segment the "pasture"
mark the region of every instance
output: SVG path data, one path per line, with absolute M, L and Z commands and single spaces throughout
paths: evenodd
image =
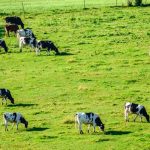
M 2 0 L 2 6 L 0 3 L 0 38 L 4 38 L 9 48 L 9 53 L 5 55 L 4 50 L 0 49 L 0 88 L 9 88 L 15 100 L 15 105 L 11 104 L 0 106 L 0 132 L 1 136 L 0 145 L 0 149 L 6 150 L 21 149 L 55 149 L 62 150 L 67 149 L 96 150 L 100 149 L 107 150 L 121 150 L 125 149 L 136 150 L 140 149 L 145 150 L 150 150 L 150 124 L 143 119 L 144 123 L 140 123 L 138 117 L 136 122 L 131 121 L 134 115 L 129 116 L 131 122 L 127 123 L 124 120 L 124 102 L 129 101 L 145 105 L 150 115 L 150 93 L 149 89 L 150 81 L 150 58 L 148 54 L 150 47 L 150 30 L 149 26 L 150 18 L 150 7 L 96 7 L 90 7 L 84 10 L 80 7 L 70 9 L 60 5 L 56 8 L 38 5 L 31 5 L 28 9 L 25 5 L 25 18 L 22 10 L 17 6 L 9 6 L 10 0 Z M 40 56 L 36 56 L 34 51 L 30 52 L 30 47 L 24 47 L 22 53 L 19 53 L 18 42 L 13 33 L 8 37 L 4 35 L 4 17 L 13 15 L 16 15 L 21 17 L 26 27 L 30 27 L 38 39 L 51 39 L 57 46 L 62 54 L 56 57 L 52 51 L 49 57 L 44 50 Z M 105 134 L 101 132 L 96 128 L 97 133 L 93 133 L 92 126 L 89 135 L 87 132 L 87 126 L 83 126 L 84 135 L 80 135 L 74 124 L 74 116 L 76 112 L 83 112 L 94 112 L 100 115 L 101 119 L 105 125 Z M 29 122 L 29 126 L 27 130 L 20 123 L 18 132 L 15 127 L 11 131 L 11 123 L 8 127 L 9 131 L 5 133 L 2 115 L 5 112 L 16 112 L 22 113 Z

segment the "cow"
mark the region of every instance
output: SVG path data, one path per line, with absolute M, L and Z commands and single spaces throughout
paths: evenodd
M 7 36 L 9 36 L 9 32 L 14 32 L 16 35 L 17 30 L 19 29 L 18 25 L 14 24 L 9 24 L 11 25 L 6 24 L 8 25 L 5 25 L 5 29 Z
M 19 29 L 21 30 L 17 30 L 17 38 L 19 39 L 21 37 L 36 38 L 31 29 Z
M 7 104 L 7 99 L 9 99 L 13 105 L 14 103 L 14 99 L 11 94 L 11 92 L 7 89 L 0 89 L 0 96 L 2 99 L 2 104 L 3 106 L 3 101 L 6 101 L 6 106 Z
M 23 45 L 29 45 L 31 47 L 36 49 L 37 43 L 36 39 L 31 37 L 20 37 L 19 44 L 20 52 L 22 52 Z
M 5 41 L 2 39 L 0 39 L 0 47 L 2 47 L 5 51 L 7 54 L 8 50 L 8 46 L 7 48 Z
M 43 49 L 47 49 L 47 54 L 49 55 L 51 50 L 55 51 L 56 54 L 60 54 L 58 49 L 54 44 L 52 41 L 46 40 L 44 41 L 42 40 L 37 42 L 37 46 L 36 53 L 37 55 L 40 54 L 40 50 Z
M 25 128 L 29 127 L 28 126 L 28 121 L 26 121 L 26 120 L 22 115 L 21 113 L 17 112 L 11 113 L 7 112 L 3 114 L 4 121 L 5 127 L 5 131 L 8 131 L 7 125 L 8 127 L 8 122 L 13 123 L 12 129 L 13 128 L 15 123 L 16 123 L 16 127 L 18 131 L 18 127 L 19 123 L 21 123 L 25 125 Z
M 129 121 L 128 115 L 130 114 L 128 113 L 136 114 L 136 115 L 133 121 L 135 122 L 136 118 L 139 116 L 140 116 L 140 120 L 142 123 L 142 117 L 143 115 L 146 119 L 148 123 L 149 121 L 149 116 L 146 111 L 145 107 L 141 105 L 129 102 L 126 102 L 125 105 L 125 111 L 124 109 L 125 116 L 125 120 L 128 121 Z
M 83 134 L 82 128 L 82 124 L 88 124 L 88 132 L 89 134 L 90 125 L 93 125 L 94 131 L 95 133 L 95 129 L 97 125 L 100 129 L 100 130 L 104 131 L 104 125 L 101 120 L 99 116 L 98 115 L 91 112 L 87 113 L 81 112 L 77 112 L 75 116 L 75 124 L 78 123 L 79 130 L 80 134 Z
M 16 16 L 12 16 L 10 17 L 6 17 L 5 20 L 7 24 L 12 24 L 21 25 L 22 29 L 24 29 L 24 25 L 20 17 Z

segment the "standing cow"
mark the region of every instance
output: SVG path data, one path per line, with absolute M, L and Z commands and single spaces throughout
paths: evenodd
M 55 51 L 56 54 L 60 54 L 59 50 L 58 49 L 54 44 L 52 41 L 46 40 L 44 41 L 40 40 L 42 41 L 38 41 L 37 46 L 36 53 L 37 55 L 40 54 L 40 50 L 43 49 L 47 49 L 47 54 L 49 55 L 51 50 Z
M 3 114 L 4 121 L 5 127 L 5 131 L 8 131 L 7 125 L 8 127 L 8 122 L 13 123 L 13 127 L 16 122 L 17 131 L 18 129 L 18 124 L 21 123 L 25 125 L 25 128 L 29 127 L 28 126 L 28 121 L 26 121 L 26 120 L 22 115 L 22 114 L 17 112 L 11 113 L 7 112 Z
M 14 32 L 16 35 L 17 30 L 19 29 L 18 25 L 12 24 L 9 25 L 8 23 L 6 26 L 5 24 L 5 29 L 7 36 L 9 36 L 9 32 Z
M 98 126 L 100 130 L 104 131 L 104 125 L 101 120 L 99 116 L 98 115 L 91 112 L 90 113 L 78 112 L 77 114 L 76 112 L 75 119 L 75 123 L 78 123 L 79 127 L 79 130 L 80 134 L 83 134 L 82 128 L 82 124 L 88 124 L 88 131 L 89 133 L 90 125 L 93 125 L 94 131 L 95 133 L 95 129 L 97 125 Z
M 28 45 L 32 48 L 35 48 L 36 50 L 37 44 L 36 38 L 28 37 L 20 37 L 19 42 L 20 53 L 21 52 L 22 52 L 23 45 Z
M 0 47 L 2 47 L 5 51 L 7 54 L 8 50 L 8 46 L 7 48 L 5 41 L 2 39 L 0 39 Z
M 146 119 L 148 123 L 149 121 L 149 115 L 148 115 L 144 106 L 138 104 L 127 102 L 125 104 L 125 120 L 128 121 L 129 121 L 128 116 L 129 113 L 137 114 L 136 115 L 133 121 L 135 122 L 136 119 L 139 115 L 140 117 L 141 123 L 142 121 L 142 117 L 143 115 Z
M 5 19 L 6 23 L 11 24 L 21 25 L 22 29 L 24 29 L 24 25 L 20 17 L 16 16 L 12 16 L 10 17 L 6 17 Z
M 9 90 L 7 89 L 0 89 L 0 96 L 2 99 L 2 104 L 3 106 L 3 101 L 6 101 L 6 106 L 7 104 L 7 99 L 9 99 L 13 105 L 14 103 L 14 99 L 11 94 Z

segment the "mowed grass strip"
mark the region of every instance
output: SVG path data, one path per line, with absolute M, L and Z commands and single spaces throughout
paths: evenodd
M 8 11 L 2 12 L 0 18 L 0 38 L 4 38 L 9 48 L 9 53 L 5 55 L 2 49 L 0 51 L 0 87 L 10 89 L 15 100 L 15 105 L 10 104 L 1 106 L 0 110 L 1 118 L 1 126 L 0 131 L 1 135 L 0 148 L 3 149 L 104 149 L 108 150 L 125 149 L 150 149 L 149 145 L 150 135 L 150 124 L 143 119 L 144 123 L 140 123 L 138 117 L 136 123 L 132 122 L 133 116 L 130 117 L 131 122 L 125 124 L 124 117 L 124 102 L 129 101 L 142 104 L 146 106 L 148 113 L 150 113 L 149 97 L 150 71 L 150 59 L 148 54 L 150 33 L 149 28 L 149 7 L 133 8 L 111 7 L 104 7 L 96 9 L 75 9 L 71 10 L 62 9 L 39 11 L 33 12 L 32 10 L 27 12 L 24 19 L 22 12 L 18 11 L 13 14 L 8 7 Z M 30 48 L 24 46 L 22 54 L 19 51 L 17 38 L 11 33 L 11 37 L 5 37 L 3 27 L 5 23 L 3 19 L 6 15 L 16 15 L 21 17 L 25 23 L 25 27 L 30 27 L 36 35 L 38 40 L 43 39 L 51 39 L 58 47 L 62 54 L 56 57 L 52 51 L 49 57 L 44 50 L 40 56 L 36 56 L 34 51 L 30 52 Z M 106 128 L 106 132 L 102 133 L 97 129 L 97 133 L 93 133 L 92 127 L 89 135 L 87 132 L 87 126 L 83 125 L 84 135 L 80 135 L 74 124 L 74 114 L 79 111 L 90 112 L 92 111 L 99 114 Z M 11 129 L 11 125 L 8 127 L 9 131 L 5 133 L 4 129 L 2 113 L 11 111 L 21 112 L 29 122 L 29 127 L 26 131 L 23 125 L 19 124 L 19 130 Z

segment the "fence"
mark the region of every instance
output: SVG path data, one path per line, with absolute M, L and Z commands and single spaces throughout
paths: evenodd
M 0 13 L 3 12 L 9 13 L 16 12 L 23 12 L 24 10 L 29 12 L 34 11 L 43 11 L 49 9 L 65 9 L 82 8 L 92 8 L 90 7 L 98 8 L 104 6 L 126 6 L 127 4 L 127 0 L 108 0 L 110 1 L 104 0 L 42 0 L 44 1 L 40 0 L 0 0 Z M 150 4 L 150 0 L 143 0 L 143 4 Z

